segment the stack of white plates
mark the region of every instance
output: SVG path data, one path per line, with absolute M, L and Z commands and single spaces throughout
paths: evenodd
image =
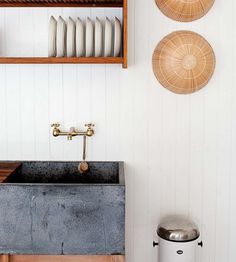
M 116 57 L 120 56 L 122 43 L 122 33 L 121 24 L 120 20 L 116 16 L 114 19 L 114 25 L 110 19 L 106 17 L 104 22 L 97 17 L 94 22 L 88 17 L 84 23 L 79 17 L 73 20 L 70 16 L 67 23 L 65 21 L 60 15 L 57 22 L 52 15 L 49 22 L 49 33 L 48 56 L 51 57 L 97 57 L 112 57 L 112 56 Z

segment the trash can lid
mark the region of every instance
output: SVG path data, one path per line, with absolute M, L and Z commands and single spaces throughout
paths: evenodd
M 172 241 L 175 242 L 186 242 L 196 240 L 199 236 L 200 235 L 199 230 L 196 224 L 185 217 L 181 216 L 177 216 L 175 215 L 173 216 L 169 216 L 164 218 L 159 224 L 157 231 L 158 236 L 166 240 Z

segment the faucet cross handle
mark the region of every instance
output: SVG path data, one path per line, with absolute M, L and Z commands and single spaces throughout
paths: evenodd
M 89 127 L 87 128 L 90 129 L 94 127 L 95 125 L 91 123 L 87 123 L 86 125 L 85 123 L 85 127 Z
M 51 127 L 56 128 L 60 127 L 60 124 L 58 123 L 53 123 L 51 126 Z

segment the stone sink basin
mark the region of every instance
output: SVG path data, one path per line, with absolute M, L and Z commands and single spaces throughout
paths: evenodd
M 0 184 L 0 254 L 20 254 L 85 255 L 107 255 L 118 254 L 123 255 L 125 252 L 125 187 L 123 166 L 123 162 L 89 162 L 90 171 L 86 174 L 80 174 L 77 169 L 79 162 L 29 162 L 24 162 L 10 175 Z

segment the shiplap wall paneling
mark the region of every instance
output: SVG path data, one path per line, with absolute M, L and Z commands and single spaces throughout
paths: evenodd
M 236 123 L 235 119 L 236 115 L 236 106 L 235 102 L 236 96 L 236 92 L 235 88 L 236 78 L 236 53 L 235 51 L 231 54 L 232 64 L 232 80 L 233 84 L 231 88 L 231 104 L 230 102 L 231 108 L 231 148 L 230 157 L 231 161 L 230 170 L 230 176 L 229 181 L 230 185 L 229 192 L 230 199 L 229 200 L 229 213 L 227 213 L 228 225 L 229 234 L 228 249 L 227 247 L 228 253 L 228 261 L 232 261 L 235 259 L 236 255 L 235 243 L 233 241 L 236 230 L 235 220 L 236 218 L 235 206 L 236 192 L 236 175 L 235 177 L 236 163 L 235 159 L 236 157 L 236 138 L 235 133 L 236 127 Z M 231 26 L 233 27 L 232 34 L 232 45 L 235 46 L 236 44 L 236 30 L 235 32 L 236 20 L 235 13 L 236 9 L 236 5 L 235 1 L 232 1 L 231 18 L 232 16 Z
M 47 159 L 51 157 L 49 149 L 50 147 L 50 139 L 49 135 L 51 131 L 49 125 L 50 121 L 49 98 L 49 65 L 34 65 L 34 109 L 35 117 L 34 121 L 35 149 L 35 159 Z M 34 33 L 33 31 L 33 36 L 34 40 L 33 44 L 34 56 L 47 56 L 47 47 L 48 31 L 47 33 L 48 23 L 49 9 L 41 8 L 33 8 L 32 10 Z

